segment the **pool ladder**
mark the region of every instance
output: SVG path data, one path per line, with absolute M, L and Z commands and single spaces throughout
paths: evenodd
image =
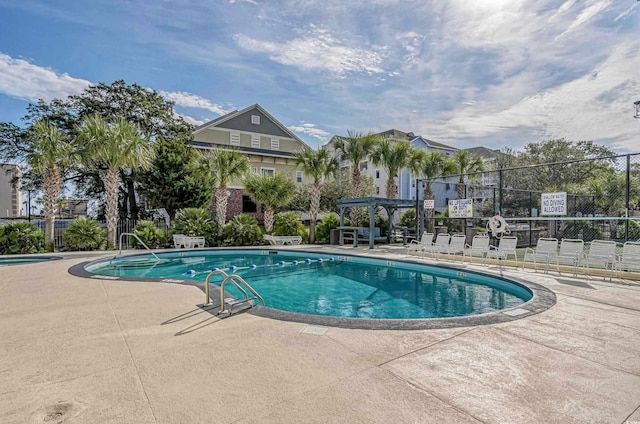
M 212 305 L 209 288 L 210 279 L 215 275 L 221 274 L 224 278 L 220 286 L 220 296 L 221 308 L 218 314 L 225 313 L 232 314 L 232 308 L 235 306 L 257 300 L 264 306 L 264 300 L 243 278 L 238 275 L 228 275 L 224 270 L 216 270 L 209 273 L 206 278 L 205 285 L 205 294 L 206 298 L 203 306 L 208 306 Z M 225 299 L 225 284 L 230 283 L 238 289 L 243 294 L 243 299 L 229 298 Z M 249 292 L 254 296 L 250 297 L 247 292 Z

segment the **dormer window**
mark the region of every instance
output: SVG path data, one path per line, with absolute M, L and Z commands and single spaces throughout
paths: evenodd
M 255 125 L 260 125 L 260 116 L 258 115 L 251 115 L 251 123 Z

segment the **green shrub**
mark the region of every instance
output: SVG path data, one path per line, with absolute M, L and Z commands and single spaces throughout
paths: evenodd
M 223 230 L 223 237 L 225 245 L 242 246 L 258 245 L 263 244 L 262 232 L 256 219 L 250 215 L 240 214 L 231 219 L 225 226 Z
M 325 216 L 316 226 L 316 243 L 328 243 L 330 239 L 330 233 L 331 229 L 337 228 L 340 224 L 340 220 L 338 215 L 332 213 Z
M 44 234 L 37 227 L 30 223 L 26 222 L 10 223 L 0 226 L 0 254 L 27 254 L 44 252 Z
M 150 221 L 143 220 L 138 222 L 133 231 L 147 247 L 151 249 L 164 248 L 167 242 L 167 235 L 165 231 L 156 227 L 154 223 Z M 142 247 L 136 238 L 130 236 L 130 242 L 133 247 L 140 248 Z
M 100 226 L 98 222 L 92 219 L 83 217 L 79 217 L 69 224 L 63 235 L 65 250 L 76 251 L 83 251 L 100 250 L 106 248 L 107 241 L 106 230 Z
M 415 209 L 409 209 L 402 214 L 401 214 L 399 222 L 400 226 L 404 227 L 415 228 L 416 226 L 416 213 Z
M 198 208 L 184 208 L 181 213 L 174 221 L 172 234 L 180 234 L 191 237 L 204 236 L 206 240 L 207 246 L 218 246 L 217 229 L 217 225 L 211 218 L 210 214 L 206 209 Z
M 302 223 L 300 218 L 297 214 L 290 212 L 278 213 L 275 217 L 275 221 L 273 233 L 274 236 L 300 236 L 304 238 L 307 237 L 306 229 Z

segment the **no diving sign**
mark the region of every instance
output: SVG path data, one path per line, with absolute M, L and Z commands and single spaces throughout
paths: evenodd
M 567 215 L 567 192 L 554 192 L 552 193 L 541 193 L 541 215 L 544 216 L 563 215 Z

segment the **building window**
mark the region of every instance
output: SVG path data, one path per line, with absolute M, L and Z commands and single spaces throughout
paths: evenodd
M 303 175 L 302 171 L 296 171 L 296 182 L 298 183 L 302 183 L 303 181 Z
M 271 141 L 271 149 L 274 150 L 279 150 L 279 139 L 275 138 L 272 138 Z
M 242 212 L 245 213 L 253 213 L 257 212 L 257 207 L 256 203 L 252 201 L 251 197 L 247 195 L 243 195 L 242 198 Z
M 260 136 L 256 134 L 252 134 L 254 135 L 251 135 L 251 147 L 254 148 L 260 148 Z
M 375 172 L 375 178 L 378 179 L 380 178 L 380 172 L 381 171 L 377 170 Z
M 273 168 L 261 168 L 261 172 L 262 176 L 269 176 L 273 177 L 275 174 L 275 169 Z
M 360 171 L 367 171 L 368 169 L 368 162 L 362 162 L 360 165 Z
M 376 194 L 380 194 L 380 187 L 376 186 Z
M 450 190 L 450 183 L 446 183 L 445 188 L 446 190 Z
M 254 174 L 258 174 L 258 168 L 256 167 L 252 167 L 252 173 Z
M 251 123 L 255 125 L 259 125 L 260 123 L 260 116 L 258 115 L 251 115 Z
M 239 146 L 240 144 L 240 134 L 236 132 L 232 132 L 230 136 L 230 144 L 235 146 Z

